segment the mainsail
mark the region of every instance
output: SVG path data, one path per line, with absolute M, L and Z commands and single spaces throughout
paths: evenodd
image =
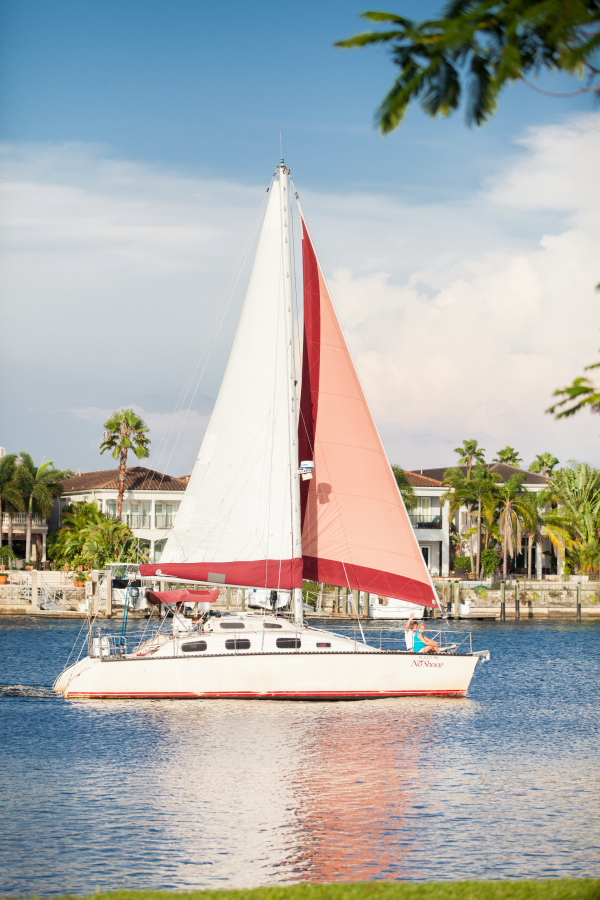
M 159 565 L 143 566 L 143 574 L 155 574 L 158 569 L 164 574 L 208 582 L 270 588 L 302 586 L 302 563 L 298 548 L 294 554 L 291 482 L 297 475 L 297 444 L 293 463 L 291 458 L 289 384 L 290 356 L 294 351 L 285 328 L 290 276 L 286 266 L 287 237 L 284 219 L 290 215 L 281 178 L 272 183 L 267 209 L 244 307 L 222 385 L 196 463 Z
M 304 336 L 300 416 L 296 411 L 291 296 L 288 171 L 282 166 L 272 188 L 246 300 L 221 389 L 186 492 L 159 564 L 141 566 L 142 575 L 161 574 L 213 583 L 283 589 L 301 588 L 303 578 L 388 596 L 429 606 L 437 605 L 434 589 L 348 349 L 304 220 L 303 224 Z M 299 505 L 297 491 L 299 462 L 314 462 L 314 477 L 302 481 Z

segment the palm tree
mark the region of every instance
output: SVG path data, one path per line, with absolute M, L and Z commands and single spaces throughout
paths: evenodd
M 515 475 L 498 487 L 499 500 L 498 505 L 498 521 L 503 551 L 503 577 L 507 578 L 507 570 L 508 556 L 514 557 L 521 545 L 522 520 L 527 513 L 522 501 L 525 492 L 522 486 L 523 475 Z
M 407 510 L 414 509 L 417 505 L 418 499 L 414 491 L 414 489 L 405 472 L 402 468 L 394 464 L 392 467 L 395 479 Z
M 522 464 L 522 460 L 517 452 L 514 448 L 507 445 L 506 447 L 499 451 L 493 461 L 496 462 L 501 463 L 515 467 L 520 467 Z
M 475 467 L 475 471 L 470 473 L 470 477 L 464 475 L 460 469 L 456 468 L 447 470 L 443 482 L 452 489 L 442 497 L 444 501 L 448 500 L 450 504 L 450 515 L 453 516 L 460 507 L 466 506 L 469 525 L 475 508 L 477 512 L 477 524 L 476 529 L 477 539 L 476 564 L 474 564 L 471 542 L 469 539 L 469 549 L 472 570 L 479 578 L 481 567 L 482 537 L 482 514 L 486 499 L 497 497 L 497 484 L 500 480 L 500 475 L 490 472 L 482 462 L 478 460 Z
M 46 517 L 50 514 L 55 498 L 62 493 L 63 472 L 55 468 L 53 462 L 49 461 L 37 468 L 31 455 L 22 451 L 16 463 L 15 483 L 23 499 L 27 513 L 26 548 L 26 561 L 30 562 L 31 554 L 32 526 L 34 512 Z
M 119 412 L 115 411 L 112 417 L 105 424 L 104 439 L 100 446 L 101 453 L 110 450 L 114 459 L 119 459 L 119 478 L 117 520 L 121 522 L 128 451 L 132 449 L 138 459 L 150 456 L 148 446 L 150 442 L 147 436 L 148 426 L 132 409 L 123 409 Z
M 2 521 L 4 509 L 6 505 L 9 516 L 9 545 L 13 544 L 10 525 L 12 521 L 13 510 L 23 509 L 24 506 L 21 494 L 15 481 L 16 463 L 17 458 L 16 454 L 7 454 L 0 459 L 0 548 L 2 545 Z
M 540 474 L 545 477 L 549 477 L 553 472 L 554 468 L 559 464 L 559 460 L 552 454 L 548 452 L 537 455 L 535 459 L 529 467 L 529 471 Z
M 478 441 L 474 439 L 464 440 L 462 447 L 455 448 L 453 451 L 459 455 L 459 465 L 467 465 L 467 477 L 469 477 L 474 462 L 478 461 L 484 464 L 485 460 L 485 450 L 478 445 Z
M 568 521 L 572 538 L 571 551 L 577 570 L 589 574 L 596 574 L 600 569 L 600 543 L 599 539 L 600 519 L 600 471 L 586 463 L 575 462 L 571 465 L 553 473 L 549 483 L 549 496 L 552 502 L 558 505 L 561 515 Z

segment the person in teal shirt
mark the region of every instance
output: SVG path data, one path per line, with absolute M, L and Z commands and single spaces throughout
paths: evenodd
M 421 621 L 414 636 L 413 648 L 416 653 L 439 653 L 439 643 L 433 639 L 429 638 L 424 634 L 426 626 L 424 622 Z

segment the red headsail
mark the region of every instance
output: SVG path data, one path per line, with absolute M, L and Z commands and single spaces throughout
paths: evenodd
M 314 460 L 314 478 L 301 482 L 303 578 L 370 592 L 427 606 L 437 606 L 434 590 L 420 549 L 353 363 L 306 226 L 303 220 L 304 301 L 305 324 L 302 387 L 299 429 L 300 461 Z

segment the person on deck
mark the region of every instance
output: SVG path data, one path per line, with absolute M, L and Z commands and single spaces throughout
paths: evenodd
M 417 627 L 417 623 L 413 612 L 410 616 L 406 624 L 405 631 L 405 638 L 406 648 L 410 651 L 414 649 L 414 642 L 415 632 Z
M 425 623 L 423 622 L 418 625 L 414 638 L 413 648 L 415 652 L 422 653 L 439 653 L 439 643 L 433 639 L 429 638 L 424 634 L 426 627 Z

